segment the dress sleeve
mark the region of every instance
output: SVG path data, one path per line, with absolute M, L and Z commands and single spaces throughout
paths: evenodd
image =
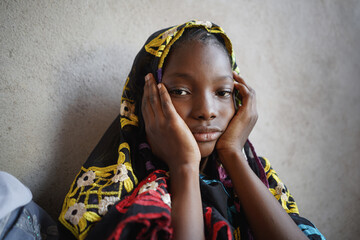
M 132 193 L 116 203 L 111 207 L 106 215 L 102 218 L 100 222 L 96 224 L 87 236 L 86 240 L 105 239 L 121 240 L 132 239 L 171 239 L 173 230 L 171 226 L 171 199 L 167 189 L 168 188 L 167 184 L 168 178 L 165 171 L 161 170 L 156 170 L 139 183 Z
M 279 178 L 275 170 L 271 166 L 269 160 L 263 157 L 260 157 L 261 164 L 263 165 L 269 185 L 269 190 L 274 196 L 297 225 L 309 239 L 320 240 L 326 239 L 320 232 L 310 221 L 305 218 L 300 216 L 299 212 L 298 207 L 293 197 L 286 186 Z

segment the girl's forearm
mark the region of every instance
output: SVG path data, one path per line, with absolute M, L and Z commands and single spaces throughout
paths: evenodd
M 250 168 L 244 155 L 240 151 L 239 153 L 223 154 L 219 153 L 220 158 L 230 176 L 239 199 L 256 239 L 307 239 L 306 237 L 296 225 L 290 217 L 277 201 L 276 199 Z
M 171 214 L 172 220 L 172 226 L 174 230 L 174 239 L 205 239 L 204 232 L 203 214 L 199 180 L 199 167 L 183 166 L 170 169 L 170 177 L 172 205 L 172 210 Z

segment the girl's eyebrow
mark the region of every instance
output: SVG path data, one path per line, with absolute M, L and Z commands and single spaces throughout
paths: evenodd
M 169 73 L 169 77 L 174 78 L 181 78 L 187 80 L 192 80 L 195 78 L 190 74 L 182 72 L 175 72 L 170 74 Z
M 194 77 L 190 74 L 183 72 L 176 72 L 169 74 L 169 77 L 174 78 L 180 78 L 185 80 L 189 80 L 190 81 L 194 79 Z M 234 81 L 232 75 L 221 75 L 214 78 L 216 81 L 220 81 L 229 80 L 232 82 Z
M 217 79 L 222 80 L 226 80 L 224 79 L 229 80 L 232 82 L 234 81 L 234 80 L 232 75 L 223 75 L 225 76 L 221 76 Z
M 221 76 L 217 76 L 217 77 L 213 79 L 217 82 L 226 82 L 233 83 L 234 81 L 233 77 L 231 76 L 233 75 L 219 75 Z

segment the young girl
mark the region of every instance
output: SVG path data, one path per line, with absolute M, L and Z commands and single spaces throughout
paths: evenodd
M 295 239 L 324 239 L 320 232 L 307 220 L 300 217 L 295 201 L 270 165 L 267 159 L 257 157 L 253 147 L 247 139 L 257 120 L 255 93 L 240 76 L 230 41 L 221 28 L 211 22 L 191 21 L 184 24 L 158 31 L 148 39 L 136 58 L 124 88 L 121 103 L 120 115 L 109 128 L 76 177 L 65 199 L 59 220 L 76 238 L 101 239 Z

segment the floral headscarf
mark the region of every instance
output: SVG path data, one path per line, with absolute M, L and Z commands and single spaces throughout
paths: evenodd
M 168 180 L 167 167 L 153 155 L 146 141 L 144 126 L 139 105 L 144 84 L 145 74 L 152 73 L 158 82 L 161 82 L 164 64 L 172 46 L 188 28 L 202 28 L 211 34 L 220 36 L 231 58 L 232 69 L 239 73 L 231 42 L 221 27 L 211 22 L 193 20 L 181 25 L 175 26 L 158 31 L 151 35 L 135 59 L 130 73 L 125 84 L 121 100 L 120 114 L 106 132 L 83 166 L 73 182 L 65 199 L 59 220 L 76 238 L 83 239 L 87 236 L 94 239 L 99 237 L 113 239 L 148 238 L 152 237 L 166 239 L 170 238 L 172 234 L 172 229 L 170 224 L 171 200 L 168 190 Z M 216 157 L 213 157 L 213 168 L 216 172 L 212 179 L 202 176 L 200 182 L 204 210 L 204 220 L 207 238 L 226 239 L 251 239 L 251 234 L 241 210 L 241 206 L 233 191 L 231 182 L 222 166 L 216 162 Z M 244 148 L 249 164 L 253 170 L 269 189 L 288 213 L 298 217 L 298 210 L 294 200 L 266 159 L 257 157 L 251 143 L 247 142 Z M 134 235 L 133 230 L 135 226 L 138 235 Z

